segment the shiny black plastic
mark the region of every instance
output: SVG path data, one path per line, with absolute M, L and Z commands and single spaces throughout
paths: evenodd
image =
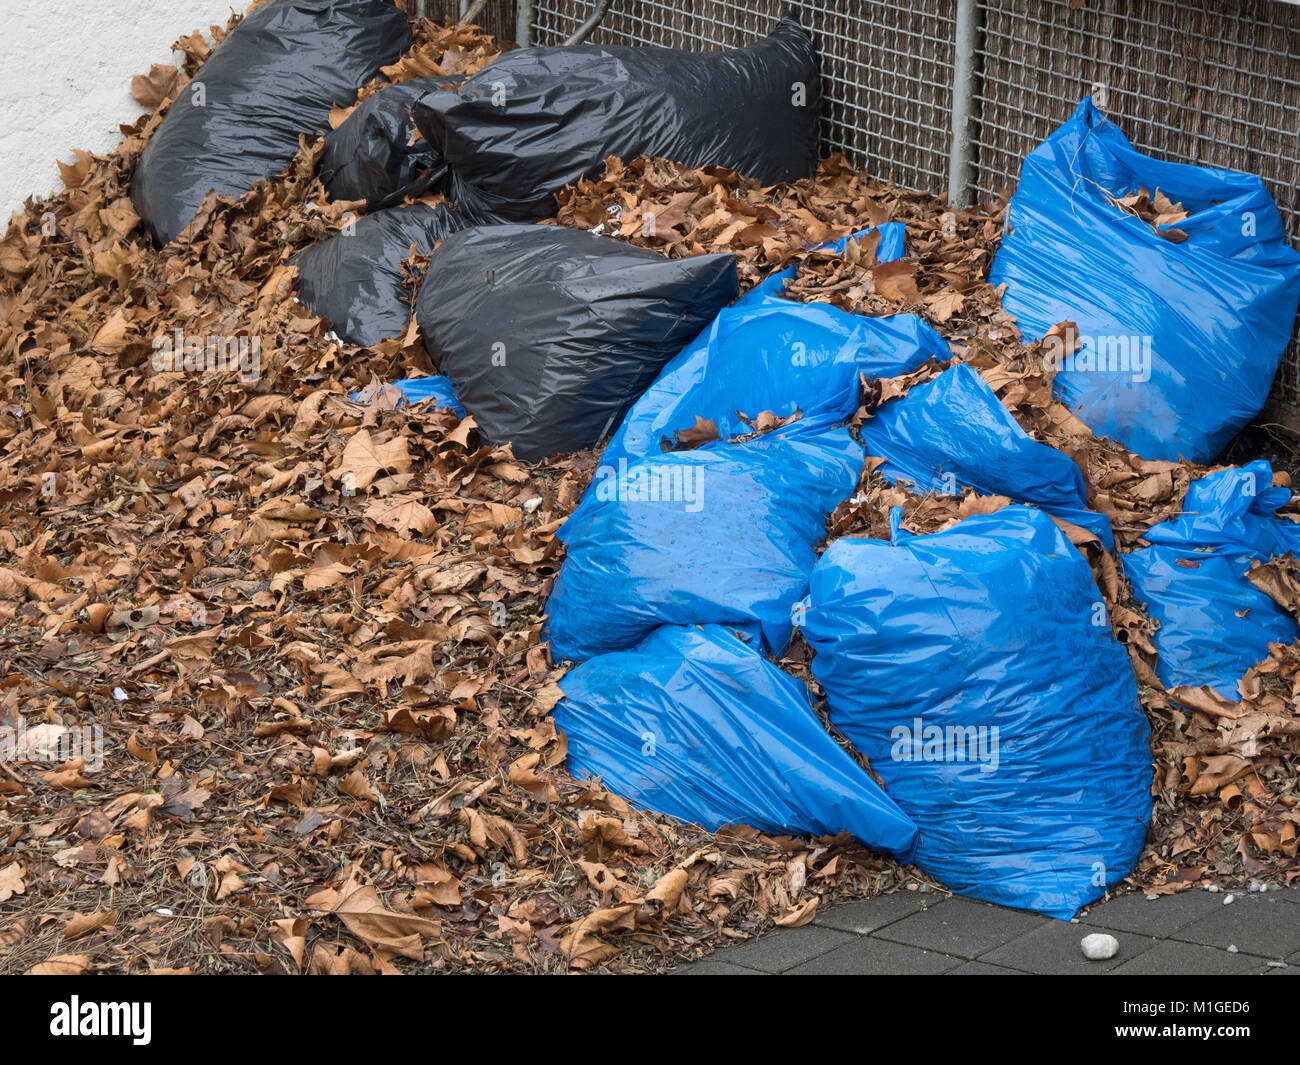
M 448 195 L 475 221 L 535 221 L 555 213 L 554 193 L 565 185 L 598 173 L 606 157 L 662 156 L 693 167 L 717 163 L 768 184 L 805 178 L 818 161 L 818 57 L 809 35 L 788 15 L 769 36 L 751 46 L 726 52 L 698 53 L 655 47 L 583 46 L 529 48 L 507 53 L 468 79 L 457 92 L 437 91 L 419 100 L 412 113 L 425 139 L 439 149 L 448 167 Z
M 410 46 L 411 36 L 406 17 L 391 0 L 273 0 L 244 18 L 182 90 L 141 154 L 132 182 L 131 198 L 146 227 L 160 244 L 174 240 L 191 221 L 208 191 L 239 198 L 260 179 L 282 172 L 298 150 L 299 134 L 325 134 L 331 106 L 351 104 L 358 89 Z
M 336 334 L 347 343 L 370 345 L 403 334 L 409 326 L 411 308 L 400 265 L 414 245 L 419 253 L 427 253 L 461 225 L 459 216 L 445 206 L 413 204 L 391 208 L 368 215 L 333 237 L 305 249 L 291 260 L 299 269 L 299 292 L 302 302 L 315 313 L 329 318 Z
M 335 129 L 326 136 L 326 148 L 318 172 L 331 200 L 365 200 L 369 209 L 376 210 L 399 203 L 407 196 L 417 196 L 428 189 L 444 172 L 440 154 L 422 137 L 412 138 L 411 106 L 421 97 L 433 91 L 460 83 L 462 76 L 415 79 L 385 87 L 367 98 Z
M 604 439 L 663 367 L 738 293 L 735 256 L 715 254 L 672 260 L 613 239 L 562 227 L 534 225 L 497 225 L 468 228 L 448 238 L 433 254 L 415 306 L 425 346 L 438 370 L 451 379 L 457 395 L 490 443 L 513 443 L 516 457 L 530 461 L 594 446 Z

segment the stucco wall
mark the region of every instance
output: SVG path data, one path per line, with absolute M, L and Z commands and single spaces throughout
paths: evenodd
M 146 72 L 152 63 L 176 61 L 169 47 L 179 36 L 226 21 L 234 6 L 227 0 L 5 0 L 4 30 L 0 33 L 0 232 L 28 195 L 49 193 L 62 187 L 55 160 L 72 161 L 73 147 L 104 153 L 120 141 L 119 124 L 135 119 L 142 111 L 128 94 L 132 75 Z M 243 0 L 235 0 L 239 11 L 247 5 Z

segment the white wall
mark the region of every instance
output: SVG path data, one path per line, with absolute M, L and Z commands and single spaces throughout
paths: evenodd
M 180 36 L 215 24 L 223 26 L 233 9 L 244 10 L 248 0 L 243 0 L 191 0 L 4 0 L 3 28 L 0 32 L 0 233 L 7 227 L 11 211 L 19 210 L 28 194 L 45 194 L 62 188 L 55 159 L 71 162 L 73 147 L 104 154 L 121 140 L 118 124 L 133 121 L 142 111 L 129 94 L 131 77 L 157 63 L 176 62 L 169 45 Z

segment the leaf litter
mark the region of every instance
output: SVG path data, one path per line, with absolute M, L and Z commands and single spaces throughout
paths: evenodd
M 343 345 L 293 297 L 292 253 L 339 230 L 357 204 L 327 203 L 313 172 L 323 145 L 305 142 L 287 171 L 234 202 L 210 195 L 182 239 L 159 252 L 149 248 L 127 196 L 133 164 L 163 114 L 211 49 L 198 33 L 180 39 L 184 69 L 156 66 L 132 88 L 151 113 L 124 128 L 120 148 L 64 167 L 65 190 L 16 214 L 0 244 L 0 328 L 4 365 L 0 474 L 0 723 L 57 744 L 78 728 L 102 729 L 103 757 L 0 762 L 0 941 L 7 972 L 659 971 L 775 925 L 804 925 L 825 905 L 891 891 L 944 889 L 848 840 L 772 837 L 741 827 L 710 833 L 648 813 L 564 772 L 564 743 L 549 719 L 563 676 L 540 641 L 545 600 L 563 555 L 555 533 L 592 477 L 598 456 L 590 451 L 528 465 L 478 440 L 473 420 L 431 408 L 351 403 L 348 394 L 432 367 L 415 331 L 367 349 Z M 563 192 L 555 223 L 596 230 L 673 256 L 735 251 L 746 288 L 778 267 L 797 266 L 786 295 L 863 314 L 919 313 L 982 375 L 1029 434 L 1068 453 L 1085 473 L 1091 505 L 1112 518 L 1121 551 L 1178 509 L 1198 466 L 1142 460 L 1091 433 L 1051 395 L 1051 377 L 985 278 L 1002 229 L 999 206 L 960 212 L 938 198 L 874 182 L 835 155 L 810 180 L 764 188 L 719 166 L 693 170 L 661 159 L 609 160 L 602 175 Z M 1154 734 L 1157 816 L 1131 886 L 1160 894 L 1203 882 L 1294 881 L 1300 649 L 1279 646 L 1244 678 L 1236 705 L 1203 690 L 1164 692 L 1152 672 L 1151 624 L 1106 552 L 1076 529 L 1135 667 Z M 828 535 L 886 535 L 892 505 L 918 533 L 1005 505 L 1003 498 L 916 496 L 884 482 L 869 459 L 857 494 L 830 517 Z M 421 22 L 411 54 L 387 73 L 396 79 L 479 69 L 498 49 L 480 30 Z M 259 337 L 258 372 L 158 372 L 152 365 L 156 337 Z M 815 246 L 892 219 L 907 225 L 907 259 L 880 265 L 869 239 L 831 255 Z M 1300 580 L 1290 560 L 1259 567 L 1251 579 L 1294 611 Z M 941 369 L 933 364 L 897 380 L 865 382 L 859 418 Z M 703 418 L 664 447 L 696 447 L 717 433 Z M 781 665 L 812 683 L 799 639 Z M 782 424 L 769 412 L 753 412 L 754 435 Z

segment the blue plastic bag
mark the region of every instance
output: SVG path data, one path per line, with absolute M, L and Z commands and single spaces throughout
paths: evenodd
M 923 492 L 957 495 L 962 486 L 1028 503 L 1093 532 L 1108 550 L 1114 546 L 1109 519 L 1088 509 L 1085 481 L 1079 467 L 1065 454 L 1048 445 L 1030 439 L 977 372 L 965 364 L 957 364 L 930 381 L 912 388 L 906 395 L 886 402 L 859 430 L 869 454 L 887 460 L 878 469 L 894 484 L 901 478 Z
M 745 824 L 769 833 L 820 836 L 849 832 L 864 844 L 907 862 L 916 843 L 916 826 L 827 733 L 813 712 L 805 686 L 763 658 L 754 647 L 725 626 L 661 626 L 631 651 L 600 656 L 566 674 L 561 684 L 566 697 L 554 710 L 555 722 L 568 739 L 568 769 L 574 777 L 599 776 L 609 789 L 634 804 L 714 831 L 725 825 Z
M 812 669 L 828 696 L 831 720 L 869 761 L 890 795 L 921 829 L 915 863 L 957 893 L 1066 919 L 1128 873 L 1141 852 L 1151 808 L 1149 730 L 1127 656 L 1112 636 L 1104 605 L 1086 562 L 1045 512 L 1013 504 L 991 515 L 971 517 L 933 536 L 914 536 L 896 529 L 893 542 L 845 538 L 832 543 L 812 573 L 809 598 L 797 607 L 800 628 L 815 653 Z
M 1263 460 L 1208 475 L 1189 486 L 1180 518 L 1150 528 L 1144 537 L 1154 545 L 1122 556 L 1123 568 L 1132 583 L 1136 599 L 1146 602 L 1149 615 L 1161 624 L 1153 639 L 1158 653 L 1157 676 L 1166 687 L 1207 685 L 1227 700 L 1239 700 L 1238 681 L 1253 666 L 1267 657 L 1269 642 L 1289 644 L 1300 638 L 1300 625 L 1269 596 L 1246 579 L 1253 562 L 1300 550 L 1300 527 L 1273 514 L 1292 497 L 1288 487 L 1271 487 L 1272 469 Z
M 418 403 L 425 400 L 432 400 L 435 406 L 453 410 L 458 416 L 463 417 L 465 412 L 457 398 L 449 378 L 442 375 L 432 375 L 423 377 L 410 378 L 388 383 L 385 387 L 399 389 L 407 403 Z
M 857 409 L 859 374 L 887 377 L 907 372 L 931 358 L 949 358 L 948 344 L 915 315 L 903 315 L 875 318 L 854 315 L 826 304 L 798 304 L 779 296 L 785 278 L 794 274 L 792 267 L 769 278 L 726 309 L 666 367 L 628 413 L 602 455 L 606 463 L 660 454 L 663 440 L 695 426 L 697 417 L 713 420 L 722 440 L 750 431 L 737 412 L 753 417 L 766 410 L 785 418 L 800 410 L 802 417 L 787 430 L 813 433 L 844 422 Z M 878 256 L 884 261 L 902 256 L 902 225 L 891 223 L 882 226 Z
M 805 592 L 829 511 L 854 491 L 865 453 L 844 428 L 813 435 L 786 435 L 777 431 L 741 444 L 662 454 L 639 461 L 602 462 L 578 507 L 556 533 L 566 544 L 566 556 L 548 603 L 552 659 L 577 661 L 634 646 L 660 624 L 760 622 L 765 643 L 779 655 L 791 637 L 790 608 Z
M 1072 356 L 1057 350 L 1059 395 L 1096 434 L 1113 437 L 1147 459 L 1210 461 L 1262 407 L 1293 328 L 1300 291 L 1300 257 L 1287 243 L 1282 220 L 1262 181 L 1253 175 L 1161 161 L 1137 152 L 1115 125 L 1086 98 L 1070 119 L 1026 158 L 989 281 L 1008 286 L 1002 305 L 1016 316 L 1025 336 L 1039 338 L 1060 321 L 1077 322 L 1083 346 Z M 1160 191 L 1192 213 L 1166 228 L 1187 235 L 1181 244 L 1164 238 L 1149 224 L 1112 203 L 1142 187 Z

